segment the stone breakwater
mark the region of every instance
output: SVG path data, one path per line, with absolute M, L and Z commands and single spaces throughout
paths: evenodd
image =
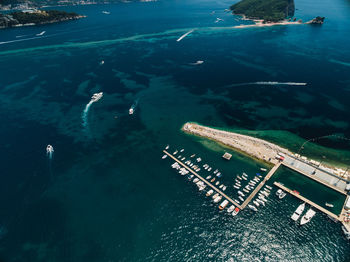
M 216 129 L 199 125 L 194 123 L 186 123 L 182 129 L 184 132 L 208 138 L 209 139 L 214 140 L 225 145 L 247 154 L 260 160 L 263 160 L 275 164 L 279 161 L 275 157 L 279 153 L 289 154 L 293 154 L 286 149 L 267 141 L 249 136 L 221 130 Z

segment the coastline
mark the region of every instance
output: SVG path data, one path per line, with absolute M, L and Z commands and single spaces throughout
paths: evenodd
M 291 21 L 285 20 L 287 19 L 277 22 L 266 22 L 265 24 L 263 19 L 260 19 L 248 18 L 243 14 L 233 14 L 241 17 L 240 19 L 244 21 L 250 21 L 254 22 L 254 24 L 250 24 L 246 25 L 247 24 L 243 24 L 236 26 L 233 27 L 236 28 L 240 28 L 259 27 L 268 27 L 280 25 L 300 25 L 305 24 L 300 21 Z
M 323 163 L 322 164 L 316 161 L 294 153 L 285 148 L 262 139 L 229 131 L 208 127 L 193 122 L 189 122 L 184 124 L 184 126 L 180 129 L 186 133 L 191 134 L 212 140 L 250 157 L 264 162 L 276 164 L 277 160 L 274 158 L 280 153 L 289 155 L 302 160 L 316 167 L 316 166 L 339 177 L 347 178 L 350 175 L 336 166 L 332 165 L 327 165 Z

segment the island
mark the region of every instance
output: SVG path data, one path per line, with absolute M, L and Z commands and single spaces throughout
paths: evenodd
M 78 19 L 86 17 L 73 12 L 69 12 L 54 10 L 31 10 L 30 12 L 26 12 L 20 11 L 14 12 L 7 14 L 0 14 L 0 29 L 14 27 L 46 24 Z
M 230 8 L 234 14 L 241 15 L 249 19 L 258 20 L 262 20 L 266 23 L 271 22 L 278 22 L 283 20 L 294 15 L 295 7 L 294 0 L 243 0 L 231 6 Z

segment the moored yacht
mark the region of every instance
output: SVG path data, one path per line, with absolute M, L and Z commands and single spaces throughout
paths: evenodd
M 257 212 L 258 211 L 257 208 L 252 205 L 248 204 L 248 207 L 254 211 Z
M 219 206 L 219 209 L 222 210 L 227 206 L 229 202 L 227 202 L 229 201 L 225 199 Z
M 209 196 L 213 194 L 214 190 L 210 189 L 206 194 L 206 196 Z
M 169 145 L 168 144 L 165 148 L 165 150 L 168 150 L 169 149 Z
M 297 209 L 295 211 L 291 217 L 292 220 L 297 221 L 304 210 L 305 206 L 305 203 L 304 203 L 300 205 L 299 205 Z
M 230 213 L 234 211 L 235 207 L 234 205 L 231 205 L 227 210 L 228 213 Z
M 309 222 L 310 222 L 311 218 L 317 213 L 312 209 L 310 208 L 302 218 L 301 217 L 300 225 L 303 225 Z
M 239 212 L 240 210 L 237 206 L 232 213 L 233 216 L 236 216 Z
M 222 198 L 222 196 L 220 195 L 214 199 L 214 203 L 218 203 Z
M 238 197 L 243 203 L 244 201 L 243 197 L 239 196 Z
M 233 187 L 236 189 L 240 189 L 240 187 L 235 185 Z
M 214 194 L 212 198 L 214 199 L 218 197 L 219 195 L 219 193 L 215 193 L 217 194 Z

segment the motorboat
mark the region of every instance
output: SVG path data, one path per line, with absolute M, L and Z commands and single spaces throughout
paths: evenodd
M 46 32 L 47 31 L 43 31 L 35 35 L 37 36 L 41 36 L 45 34 Z
M 282 193 L 282 189 L 278 189 L 276 192 L 277 197 L 278 196 Z
M 211 180 L 210 182 L 214 182 L 216 178 L 215 177 L 212 179 Z
M 326 202 L 325 205 L 328 207 L 334 207 L 334 205 Z
M 222 184 L 218 187 L 221 189 L 223 188 L 224 184 Z
M 253 203 L 258 207 L 261 205 L 255 200 L 253 200 Z
M 200 180 L 197 178 L 196 178 L 192 181 L 195 183 L 196 183 Z
M 238 190 L 238 194 L 244 197 L 245 195 L 243 192 L 239 191 Z
M 232 215 L 235 216 L 239 213 L 240 209 L 237 207 L 233 210 Z
M 189 181 L 195 176 L 193 175 L 189 175 L 188 178 Z
M 219 196 L 219 193 L 215 193 L 217 194 L 214 194 L 212 198 L 214 199 Z
M 237 204 L 241 204 L 240 203 L 238 200 L 234 199 L 234 203 L 235 201 Z
M 254 211 L 257 212 L 258 211 L 257 208 L 252 205 L 248 204 L 248 207 Z
M 241 177 L 237 175 L 237 179 L 242 180 L 242 177 Z
M 130 108 L 129 111 L 129 115 L 132 115 L 134 113 L 134 109 L 132 108 Z
M 219 206 L 219 209 L 222 210 L 228 205 L 229 201 L 225 199 Z
M 279 199 L 283 199 L 287 194 L 286 192 L 282 191 L 279 195 Z
M 243 180 L 247 180 L 247 178 L 243 176 L 242 177 Z
M 217 168 L 213 173 L 215 174 L 219 172 L 219 170 Z
M 243 197 L 239 196 L 238 197 L 243 203 L 244 201 Z
M 103 92 L 99 92 L 101 93 L 96 93 L 92 95 L 91 100 L 92 102 L 96 102 L 102 98 L 103 96 Z
M 219 172 L 215 175 L 220 178 L 222 176 L 220 172 Z
M 310 208 L 302 218 L 301 217 L 300 225 L 303 225 L 309 222 L 316 213 L 313 209 Z
M 172 154 L 175 155 L 178 153 L 178 150 L 177 150 Z
M 196 160 L 197 162 L 201 162 L 202 160 L 199 156 Z
M 54 150 L 53 146 L 49 144 L 48 146 L 47 144 L 46 150 L 47 154 L 51 154 L 55 151 Z
M 192 158 L 195 157 L 196 154 L 192 154 L 190 157 Z
M 165 150 L 168 150 L 169 149 L 169 145 L 168 144 L 165 148 Z
M 267 185 L 265 185 L 267 188 L 271 190 L 273 188 L 271 186 Z
M 258 202 L 258 203 L 263 205 L 264 206 L 265 206 L 265 202 L 261 200 L 259 198 L 255 200 Z
M 184 157 L 180 160 L 183 161 L 185 160 L 185 157 Z
M 243 191 L 247 193 L 251 192 L 245 188 L 243 188 Z
M 210 172 L 212 169 L 210 166 L 207 171 Z
M 181 149 L 180 151 L 181 153 L 184 152 L 184 149 Z
M 220 195 L 214 199 L 214 203 L 218 203 L 222 198 L 222 196 Z
M 208 180 L 212 177 L 210 175 L 205 178 Z
M 295 211 L 291 217 L 292 220 L 297 221 L 302 213 L 303 213 L 305 207 L 305 203 L 304 203 L 300 205 L 299 205 L 297 209 Z
M 240 187 L 235 185 L 233 187 L 236 189 L 240 189 Z
M 103 14 L 109 15 L 111 13 L 108 11 L 102 11 Z
M 214 190 L 210 189 L 206 194 L 206 196 L 209 196 L 213 194 Z
M 235 178 L 235 182 L 240 184 L 241 183 L 240 180 L 236 179 Z
M 228 213 L 230 213 L 234 211 L 235 207 L 234 205 L 231 205 L 227 210 Z
M 236 186 L 241 187 L 241 184 L 239 183 L 235 183 Z
M 228 188 L 226 186 L 223 186 L 222 190 L 224 191 Z
M 220 183 L 218 180 L 215 184 L 215 185 L 219 185 Z
M 268 170 L 265 168 L 260 168 L 260 170 L 266 172 Z

